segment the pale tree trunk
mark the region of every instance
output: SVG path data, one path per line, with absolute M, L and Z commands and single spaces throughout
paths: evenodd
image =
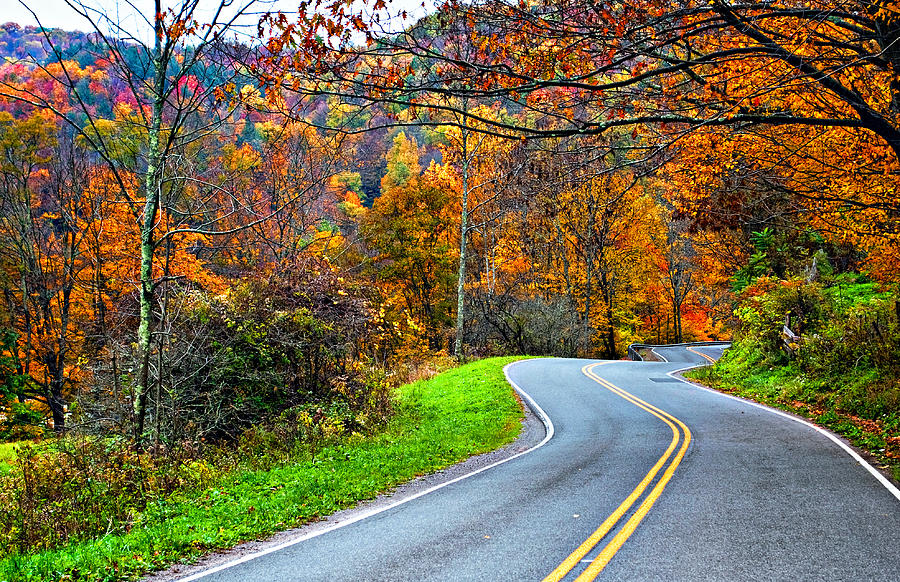
M 146 200 L 141 228 L 140 302 L 138 337 L 138 358 L 140 367 L 138 383 L 135 387 L 134 409 L 135 419 L 135 445 L 141 449 L 147 400 L 147 390 L 149 383 L 149 368 L 152 334 L 153 275 L 152 271 L 154 251 L 153 228 L 158 205 L 157 199 L 158 191 L 156 176 L 158 170 L 153 166 L 159 160 L 152 160 L 150 164 L 145 182 Z M 158 142 L 158 133 L 155 137 L 151 132 L 150 143 L 151 153 Z
M 154 97 L 151 121 L 148 134 L 148 164 L 143 186 L 145 198 L 141 227 L 140 298 L 140 311 L 138 333 L 138 359 L 140 367 L 138 383 L 134 391 L 134 435 L 136 448 L 140 450 L 143 445 L 143 437 L 147 403 L 152 334 L 152 313 L 154 289 L 153 283 L 154 229 L 160 204 L 161 172 L 161 158 L 160 143 L 166 76 L 166 67 L 162 59 L 162 47 L 163 26 L 160 0 L 156 0 L 155 35 L 153 58 L 154 80 Z
M 464 356 L 465 288 L 466 272 L 466 260 L 468 225 L 469 169 L 469 161 L 467 147 L 467 134 L 464 129 L 462 137 L 462 188 L 460 222 L 460 237 L 457 294 L 456 335 L 454 349 L 454 354 L 457 360 L 462 360 Z

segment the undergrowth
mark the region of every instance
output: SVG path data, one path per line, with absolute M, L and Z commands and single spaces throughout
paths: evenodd
M 8 472 L 12 469 L 12 463 L 16 456 L 16 450 L 23 443 L 13 442 L 7 443 L 0 443 L 0 476 Z

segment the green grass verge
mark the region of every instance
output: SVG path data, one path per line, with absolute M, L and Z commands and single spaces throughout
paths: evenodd
M 869 369 L 837 378 L 814 378 L 804 374 L 793 365 L 765 365 L 751 347 L 738 342 L 713 366 L 686 371 L 685 376 L 712 388 L 796 414 L 824 427 L 845 438 L 855 446 L 871 455 L 877 466 L 890 472 L 895 480 L 900 481 L 900 415 L 873 404 L 877 399 L 879 382 Z
M 20 442 L 11 442 L 9 443 L 0 443 L 0 474 L 3 474 L 7 472 L 12 468 L 11 463 L 16 455 L 16 447 L 20 445 Z
M 310 460 L 266 471 L 246 471 L 230 475 L 207 490 L 173 499 L 160 500 L 138 517 L 131 531 L 31 555 L 9 557 L 0 562 L 0 581 L 103 580 L 135 580 L 145 573 L 181 561 L 187 561 L 213 549 L 228 548 L 240 542 L 258 538 L 305 523 L 373 497 L 401 483 L 511 442 L 520 432 L 522 411 L 501 369 L 517 357 L 482 360 L 398 389 L 398 413 L 383 431 L 371 437 L 355 436 L 345 443 L 321 449 Z

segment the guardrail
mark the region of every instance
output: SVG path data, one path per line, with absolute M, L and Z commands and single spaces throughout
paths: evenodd
M 628 345 L 628 359 L 634 361 L 643 361 L 643 358 L 637 350 L 649 347 L 651 347 L 647 344 L 633 344 Z
M 644 361 L 638 350 L 643 349 L 652 349 L 658 347 L 698 346 L 732 345 L 730 341 L 710 341 L 708 342 L 688 342 L 673 344 L 655 344 L 633 343 L 628 346 L 628 359 L 635 361 Z

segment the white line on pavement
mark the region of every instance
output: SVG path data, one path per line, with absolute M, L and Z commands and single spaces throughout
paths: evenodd
M 478 474 L 532 452 L 547 443 L 553 436 L 555 431 L 553 423 L 541 407 L 520 387 L 510 377 L 507 369 L 525 360 L 520 360 L 506 365 L 503 369 L 507 380 L 514 389 L 527 401 L 529 406 L 545 426 L 546 432 L 544 439 L 532 448 L 486 466 L 474 471 L 422 491 L 416 494 L 385 506 L 362 512 L 346 521 L 336 523 L 332 526 L 310 533 L 266 549 L 246 555 L 240 558 L 177 580 L 180 582 L 191 582 L 246 562 L 281 550 L 371 517 Z

